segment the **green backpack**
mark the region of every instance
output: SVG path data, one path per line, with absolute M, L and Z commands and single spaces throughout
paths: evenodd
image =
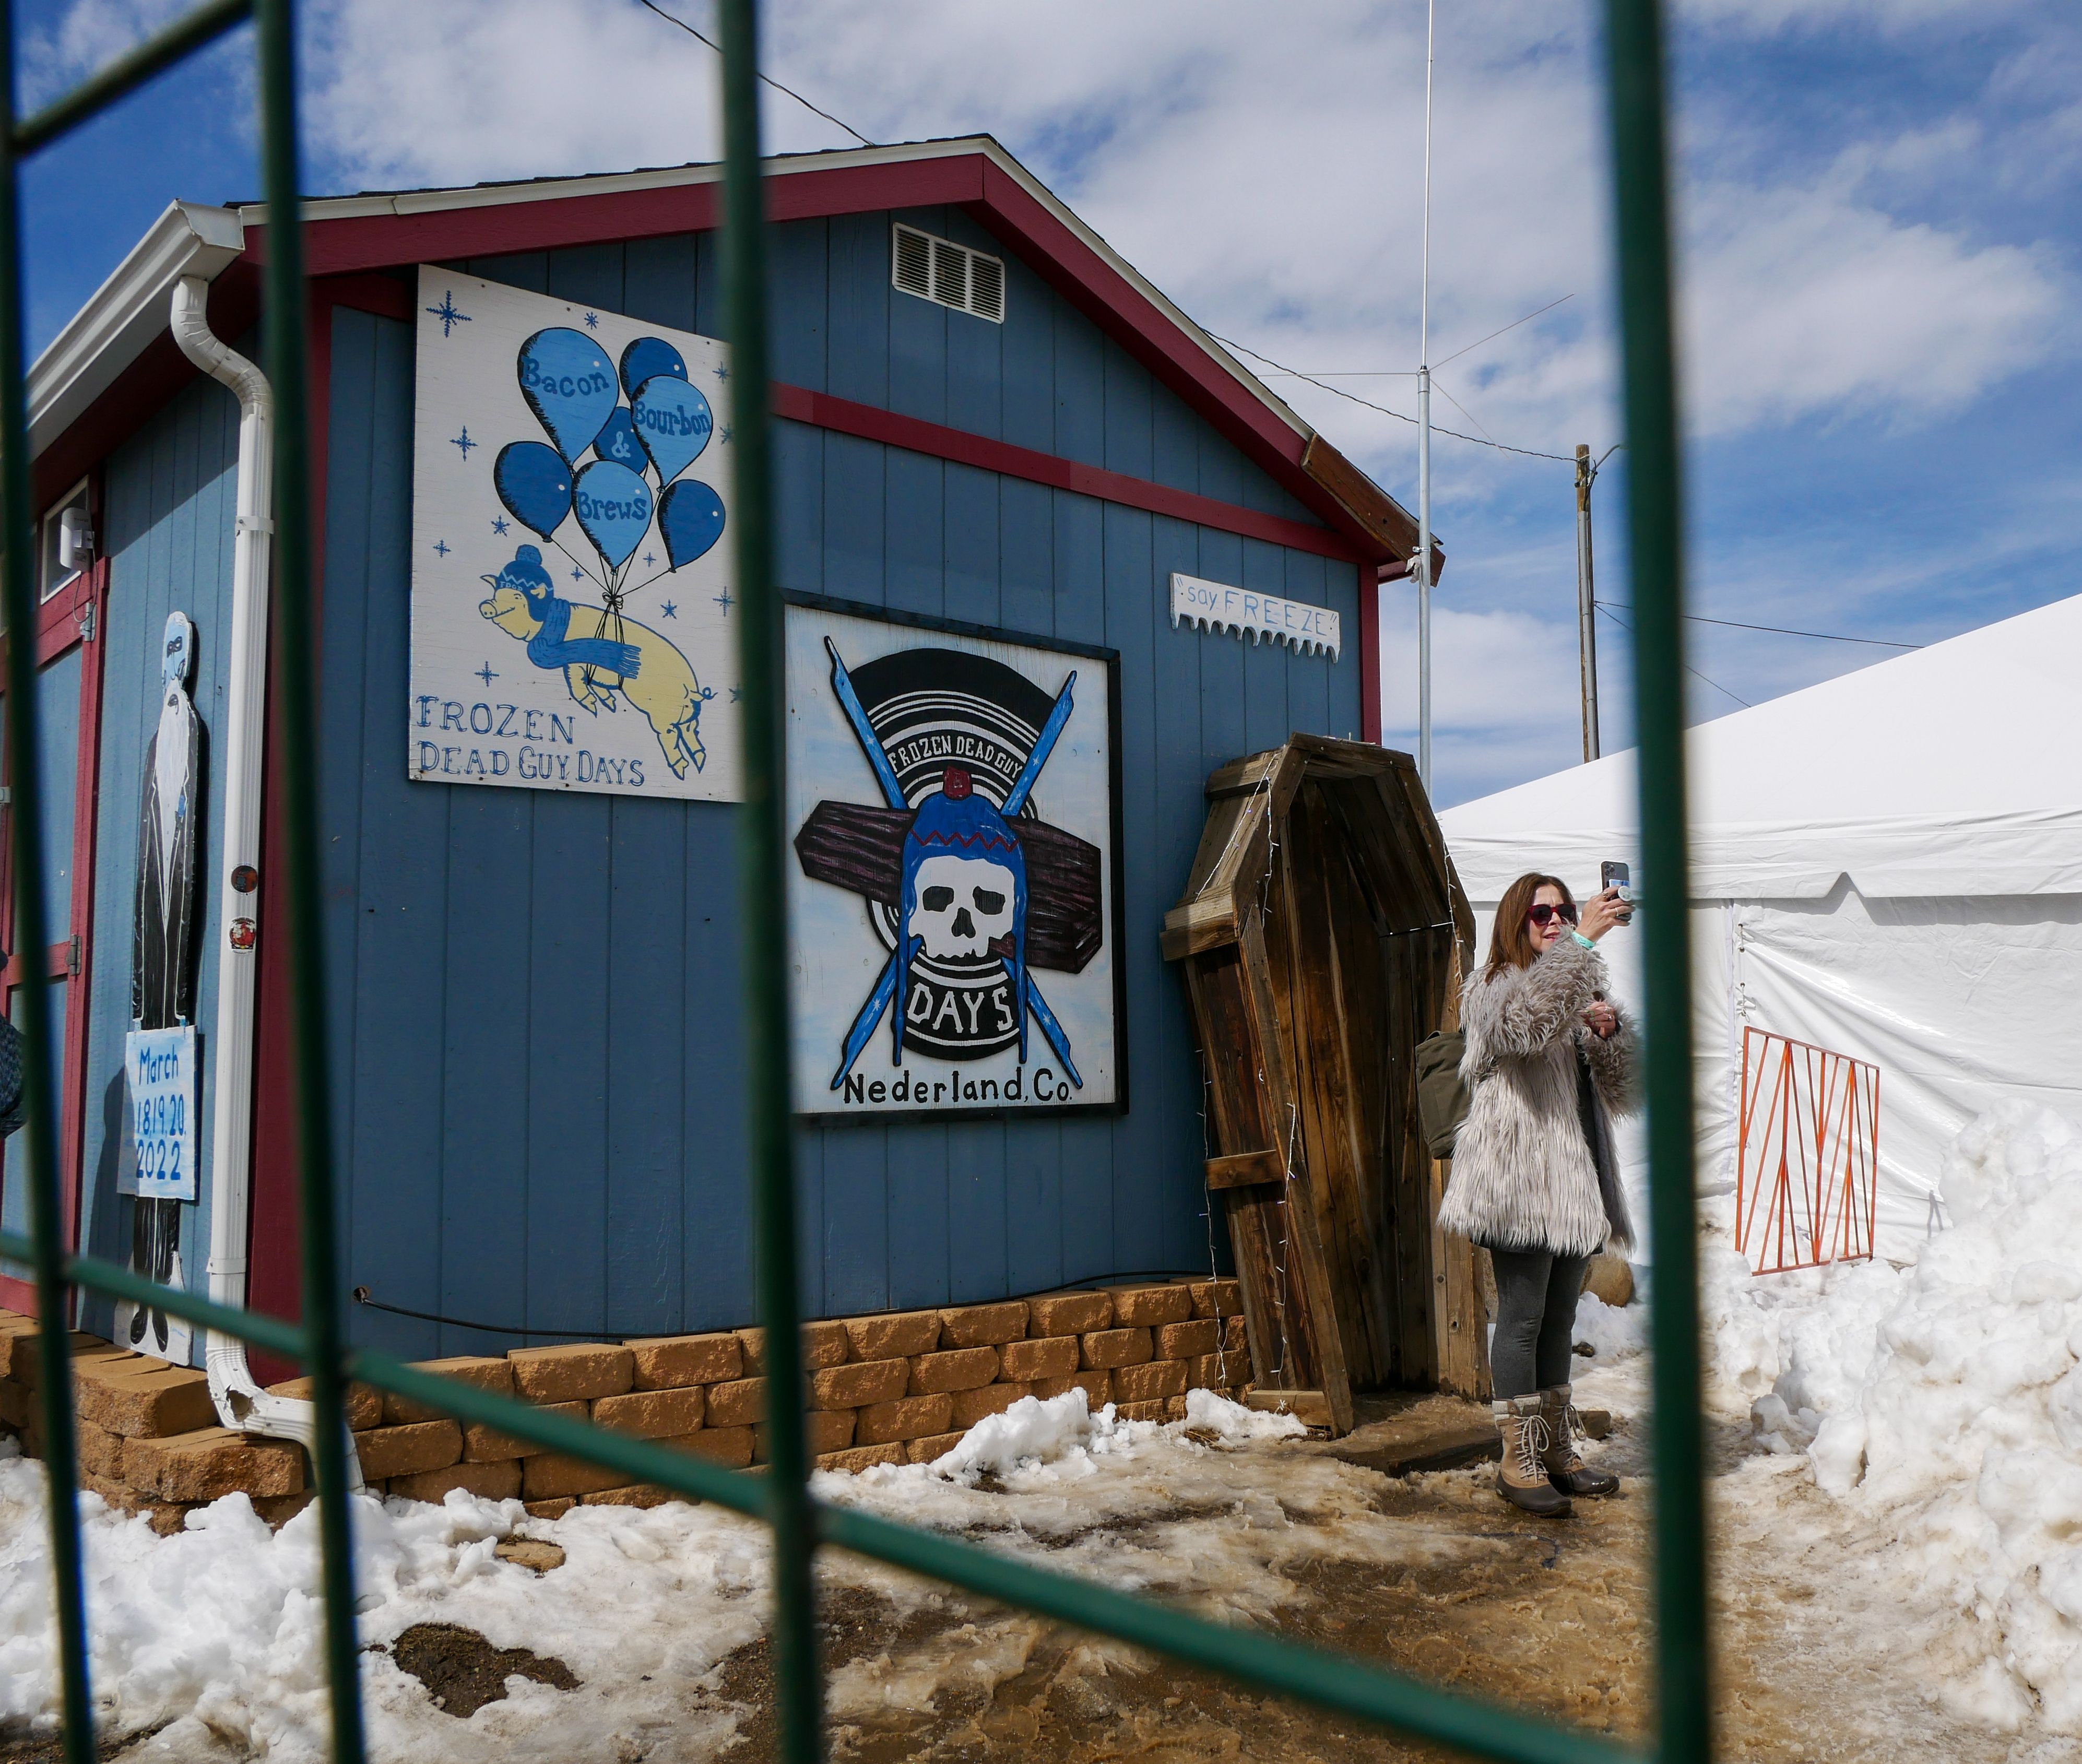
M 1417 1097 L 1421 1129 L 1427 1147 L 1433 1158 L 1444 1159 L 1452 1157 L 1458 1133 L 1469 1113 L 1470 1096 L 1459 1070 L 1465 1051 L 1465 1032 L 1455 1029 L 1434 1033 L 1420 1042 L 1416 1051 Z

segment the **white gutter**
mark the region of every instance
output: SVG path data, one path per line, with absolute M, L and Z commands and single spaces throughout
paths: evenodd
M 172 291 L 170 328 L 188 359 L 237 394 L 241 408 L 237 478 L 221 865 L 219 875 L 218 991 L 214 1034 L 216 1083 L 213 1125 L 209 1295 L 216 1303 L 242 1309 L 247 1299 L 262 768 L 265 710 L 274 436 L 272 388 L 259 369 L 217 339 L 207 324 L 209 280 L 200 274 L 181 276 Z M 296 1441 L 310 1451 L 316 1443 L 318 1421 L 312 1403 L 268 1394 L 257 1387 L 242 1341 L 211 1331 L 207 1341 L 209 1389 L 226 1428 Z M 351 1488 L 364 1486 L 351 1440 L 347 1456 Z

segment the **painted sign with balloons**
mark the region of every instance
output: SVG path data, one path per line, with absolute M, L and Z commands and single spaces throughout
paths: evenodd
M 421 267 L 419 297 L 407 768 L 425 781 L 721 800 L 741 797 L 735 612 L 727 531 L 732 488 L 727 347 L 716 340 L 444 270 Z

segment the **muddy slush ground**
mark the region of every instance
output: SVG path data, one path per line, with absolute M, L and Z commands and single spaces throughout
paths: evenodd
M 1637 1474 L 1644 1453 L 1622 1425 L 1601 1459 L 1628 1479 L 1620 1499 L 1578 1502 L 1570 1520 L 1540 1522 L 1515 1514 L 1494 1494 L 1492 1467 L 1380 1480 L 1379 1509 L 1462 1538 L 1467 1554 L 1435 1566 L 1391 1569 L 1325 1560 L 1298 1577 L 1304 1594 L 1282 1617 L 1281 1631 L 1628 1740 L 1645 1734 L 1649 1497 Z M 980 1662 L 974 1682 L 939 1690 L 931 1714 L 900 1707 L 862 1716 L 858 1695 L 832 1732 L 832 1757 L 851 1764 L 912 1759 L 1060 1764 L 1129 1759 L 1167 1764 L 1204 1760 L 1416 1760 L 1452 1755 L 1254 1694 L 1000 1609 L 951 1598 L 904 1618 L 875 1594 L 841 1589 L 824 1604 L 824 1645 L 835 1687 L 930 1672 L 966 1649 Z M 1720 1503 L 1715 1607 L 1722 1756 L 1734 1760 L 1997 1762 L 2014 1756 L 2010 1740 L 1945 1720 L 1920 1694 L 1912 1661 L 1864 1642 L 1886 1623 L 1854 1609 L 1831 1561 L 1781 1556 L 1771 1534 Z M 742 1709 L 741 1745 L 728 1754 L 751 1764 L 774 1756 L 769 1649 L 761 1642 L 726 1661 L 716 1700 Z M 1746 1428 L 1726 1427 L 1713 1439 L 1717 1480 L 1748 1446 Z M 1025 1660 L 1009 1677 L 989 1663 Z

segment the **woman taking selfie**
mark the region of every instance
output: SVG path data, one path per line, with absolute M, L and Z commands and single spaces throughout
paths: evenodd
M 1461 1006 L 1466 1050 L 1459 1071 L 1469 1093 L 1469 1113 L 1458 1135 L 1439 1223 L 1491 1252 L 1498 1298 L 1492 1358 L 1494 1408 L 1502 1438 L 1498 1492 L 1518 1507 L 1543 1516 L 1568 1514 L 1571 1497 L 1612 1494 L 1619 1481 L 1584 1464 L 1572 1438 L 1570 1381 L 1575 1311 L 1589 1257 L 1611 1241 L 1625 1248 L 1632 1240 L 1609 1121 L 1631 1109 L 1637 1042 L 1629 1025 L 1611 1001 L 1598 941 L 1631 916 L 1614 888 L 1595 895 L 1579 914 L 1566 886 L 1555 877 L 1529 873 L 1510 885 L 1498 907 L 1487 962 L 1467 983 Z

